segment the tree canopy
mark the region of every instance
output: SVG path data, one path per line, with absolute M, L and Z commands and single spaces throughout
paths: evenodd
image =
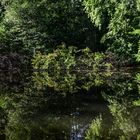
M 115 53 L 119 54 L 120 57 L 125 57 L 130 58 L 134 57 L 134 54 L 137 53 L 138 49 L 138 45 L 139 37 L 136 35 L 129 34 L 135 29 L 140 28 L 140 1 L 138 0 L 90 0 L 84 0 L 85 9 L 92 22 L 101 30 L 105 30 L 105 33 L 102 39 L 102 42 L 106 44 L 109 48 L 109 50 L 111 50 Z
M 45 50 L 54 48 L 53 49 L 58 45 L 59 45 L 63 42 L 64 42 L 68 45 L 73 45 L 82 48 L 87 46 L 96 47 L 96 46 L 89 45 L 92 43 L 97 44 L 93 42 L 95 41 L 95 36 L 93 33 L 93 31 L 96 35 L 98 31 L 95 28 L 88 18 L 83 9 L 82 3 L 78 0 L 74 1 L 68 0 L 61 0 L 56 1 L 48 0 L 36 0 L 32 1 L 24 0 L 13 0 L 9 1 L 8 2 L 5 9 L 6 9 L 5 14 L 1 23 L 1 29 L 3 26 L 5 35 L 10 35 L 12 39 L 12 43 L 13 45 L 15 41 L 17 45 L 18 43 L 18 47 L 16 47 L 16 50 L 20 46 L 24 46 L 24 48 L 37 48 L 42 48 Z M 5 37 L 8 38 L 10 37 Z
M 140 1 L 138 0 L 98 0 L 56 0 L 58 1 L 50 0 L 34 0 L 30 1 L 26 0 L 1 0 L 0 5 L 0 44 L 1 46 L 0 51 L 5 53 L 14 52 L 32 55 L 37 50 L 43 53 L 45 52 L 47 53 L 56 49 L 60 45 L 64 43 L 68 46 L 76 46 L 79 50 L 87 47 L 96 52 L 101 51 L 105 53 L 114 53 L 120 60 L 120 62 L 124 61 L 133 62 L 139 58 L 139 34 L 135 33 L 140 27 Z

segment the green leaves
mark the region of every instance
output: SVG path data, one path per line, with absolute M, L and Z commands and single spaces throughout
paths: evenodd
M 101 114 L 100 116 L 98 116 L 93 120 L 88 129 L 86 133 L 85 140 L 95 140 L 102 139 L 102 138 L 101 134 L 103 130 L 102 129 L 103 122 Z
M 32 48 L 37 49 L 37 45 L 38 46 L 42 47 L 39 49 L 43 52 L 48 50 L 49 49 L 53 49 L 57 46 L 63 42 L 64 42 L 69 45 L 72 45 L 77 46 L 81 48 L 85 47 L 87 45 L 85 44 L 89 42 L 89 37 L 91 37 L 91 32 L 93 32 L 93 28 L 90 26 L 92 25 L 87 16 L 83 11 L 83 7 L 80 1 L 75 1 L 67 0 L 69 1 L 63 0 L 54 1 L 50 0 L 37 0 L 33 1 L 21 0 L 13 0 L 9 1 L 9 0 L 6 2 L 3 0 L 3 4 L 5 8 L 5 11 L 3 15 L 3 19 L 0 28 L 4 27 L 4 33 L 7 40 L 5 45 L 15 51 L 19 51 L 16 49 L 20 47 L 20 51 L 21 49 L 24 53 L 24 50 L 28 51 L 32 56 Z M 9 41 L 10 39 L 14 42 L 8 46 L 7 45 Z M 15 44 L 15 42 L 19 42 Z
M 105 31 L 105 33 L 102 39 L 102 43 L 106 44 L 109 48 L 109 50 L 113 51 L 124 59 L 133 58 L 134 54 L 136 54 L 138 49 L 138 45 L 139 38 L 135 36 L 130 35 L 129 32 L 133 31 L 133 29 L 138 27 L 139 29 L 139 15 L 140 11 L 139 6 L 139 0 L 131 0 L 127 1 L 125 0 L 121 1 L 111 0 L 98 0 L 100 1 L 92 0 L 84 0 L 85 10 L 88 15 L 93 23 L 101 30 Z

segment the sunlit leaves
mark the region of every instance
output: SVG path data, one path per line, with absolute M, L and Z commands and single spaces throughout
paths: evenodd
M 6 43 L 11 39 L 13 42 L 11 45 L 12 49 L 17 51 L 17 47 L 21 46 L 21 51 L 28 51 L 31 56 L 32 54 L 34 49 L 38 49 L 38 45 L 41 51 L 46 51 L 51 48 L 55 48 L 55 47 L 63 42 L 66 42 L 67 44 L 74 45 L 80 47 L 86 46 L 85 45 L 85 41 L 88 37 L 84 34 L 89 32 L 84 28 L 88 29 L 88 28 L 91 24 L 91 23 L 88 19 L 86 14 L 83 12 L 81 2 L 79 1 L 74 1 L 73 4 L 71 0 L 65 1 L 66 0 L 53 1 L 49 0 L 45 1 L 43 0 L 39 1 L 39 0 L 34 1 L 20 0 L 13 0 L 6 2 L 8 4 L 2 4 L 6 6 L 3 18 L 2 25 L 0 25 L 0 29 L 4 24 L 4 32 L 7 39 L 8 39 Z M 14 42 L 16 42 L 17 43 L 15 46 Z
M 92 0 L 84 0 L 85 10 L 89 16 L 92 22 L 100 29 L 105 30 L 106 33 L 104 35 L 102 39 L 102 42 L 106 44 L 109 48 L 109 50 L 110 50 L 119 55 L 121 60 L 128 58 L 134 59 L 134 54 L 136 54 L 138 49 L 138 37 L 130 35 L 129 33 L 131 30 L 132 32 L 134 28 L 139 28 L 139 11 L 140 13 L 139 6 L 139 0 L 131 0 L 127 1 L 125 0 L 121 1 L 111 0 L 98 0 L 100 1 Z M 130 43 L 131 45 L 131 46 L 129 45 Z
M 101 134 L 103 130 L 102 125 L 103 121 L 102 123 L 102 116 L 101 115 L 97 117 L 92 121 L 92 122 L 89 127 L 86 133 L 85 140 L 95 140 L 102 139 L 103 138 Z

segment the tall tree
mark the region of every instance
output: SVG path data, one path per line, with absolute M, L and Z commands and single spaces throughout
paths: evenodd
M 129 32 L 131 32 L 135 29 L 140 28 L 140 19 L 139 14 L 140 16 L 140 1 L 138 0 L 84 0 L 85 9 L 92 22 L 101 30 L 105 31 L 105 33 L 102 39 L 102 42 L 106 44 L 109 48 L 109 50 L 110 50 L 119 55 L 120 58 L 125 59 L 133 58 L 135 53 L 137 53 L 138 49 L 138 43 L 139 39 L 138 35 L 133 35 Z
M 11 35 L 12 45 L 14 44 L 18 47 L 15 48 L 22 48 L 18 46 L 24 46 L 24 48 L 29 48 L 30 51 L 32 47 L 33 48 L 44 48 L 45 51 L 49 48 L 54 48 L 58 45 L 64 42 L 69 45 L 79 46 L 81 48 L 86 46 L 87 44 L 91 46 L 96 44 L 95 42 L 90 39 L 93 34 L 91 33 L 96 32 L 97 32 L 95 28 L 93 27 L 91 22 L 88 18 L 83 9 L 82 3 L 78 0 L 56 0 L 58 1 L 50 0 L 34 0 L 30 1 L 26 0 L 8 0 L 9 3 L 6 8 L 6 13 L 4 17 L 3 24 L 7 33 Z M 89 39 L 90 41 L 92 43 L 89 43 Z M 96 36 L 93 37 L 96 38 Z M 92 46 L 95 47 L 97 46 Z

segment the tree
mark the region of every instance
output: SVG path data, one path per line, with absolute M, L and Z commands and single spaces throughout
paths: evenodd
M 136 54 L 138 50 L 138 42 L 139 38 L 136 34 L 135 36 L 129 33 L 131 32 L 135 29 L 139 28 L 139 23 L 140 5 L 140 1 L 138 0 L 90 0 L 84 0 L 85 9 L 92 22 L 101 30 L 103 30 L 105 33 L 101 41 L 109 47 L 108 50 L 110 50 L 115 53 L 119 55 L 120 59 L 130 59 L 134 58 L 134 54 Z
M 68 0 L 60 0 L 56 1 L 48 0 L 36 0 L 32 1 L 24 0 L 13 0 L 8 2 L 8 4 L 6 8 L 6 13 L 4 17 L 3 24 L 5 28 L 8 38 L 9 38 L 8 34 L 10 34 L 12 42 L 13 48 L 26 48 L 30 50 L 32 50 L 32 48 L 43 48 L 43 52 L 51 48 L 55 48 L 56 46 L 62 44 L 60 43 L 64 42 L 68 45 L 71 45 L 78 46 L 81 48 L 85 47 L 88 42 L 92 32 L 96 31 L 94 27 L 92 25 L 86 14 L 84 13 L 82 3 L 78 0 L 74 1 Z
M 138 53 L 136 55 L 136 59 L 139 63 L 140 61 L 140 41 L 139 39 L 138 49 Z M 140 37 L 140 29 L 137 29 L 133 31 L 132 34 L 137 35 Z

